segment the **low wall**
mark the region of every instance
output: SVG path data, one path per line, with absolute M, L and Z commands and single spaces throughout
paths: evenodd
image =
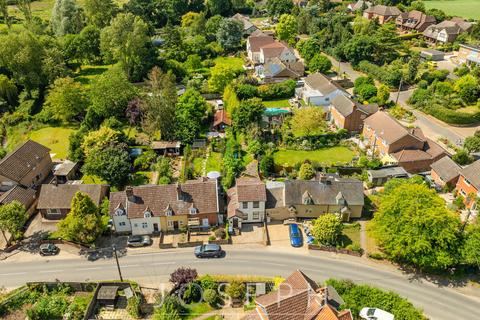
M 208 243 L 211 244 L 223 245 L 232 244 L 231 239 L 221 239 L 219 240 L 208 240 Z
M 195 241 L 191 242 L 179 242 L 177 245 L 177 247 L 182 248 L 189 247 L 193 247 L 201 245 L 203 245 L 203 241 Z
M 316 245 L 309 244 L 308 247 L 309 250 L 315 250 L 331 252 L 342 254 L 346 254 L 354 256 L 361 257 L 362 255 L 361 253 L 354 251 L 346 249 L 340 249 L 333 247 L 328 246 Z

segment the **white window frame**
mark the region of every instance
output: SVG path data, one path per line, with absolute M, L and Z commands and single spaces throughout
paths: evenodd
M 119 221 L 119 226 L 126 226 L 126 222 L 122 221 L 120 223 Z
M 148 223 L 146 222 L 142 222 L 142 227 L 143 229 L 147 229 L 148 227 Z
M 52 215 L 61 215 L 62 213 L 60 209 L 55 208 L 53 209 L 49 208 L 48 210 L 47 208 L 47 214 Z
M 167 221 L 167 225 L 169 228 L 173 228 L 174 226 L 173 220 L 169 220 Z
M 253 208 L 259 208 L 260 206 L 260 202 L 258 201 L 253 201 Z
M 248 202 L 242 202 L 242 209 L 248 209 Z
M 252 214 L 252 219 L 255 220 L 259 220 L 260 218 L 260 214 L 262 214 L 258 211 L 254 211 Z

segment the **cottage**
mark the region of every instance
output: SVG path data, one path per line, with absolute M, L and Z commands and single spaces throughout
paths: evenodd
M 390 21 L 395 21 L 396 18 L 402 13 L 398 8 L 394 6 L 376 5 L 366 9 L 363 14 L 363 17 L 367 19 L 372 20 L 377 19 L 380 24 L 382 24 L 386 23 Z
M 36 190 L 29 188 L 23 186 L 17 185 L 0 195 L 0 206 L 3 205 L 8 204 L 14 201 L 17 201 L 22 204 L 30 215 L 35 211 L 35 204 L 37 200 L 36 194 Z
M 232 122 L 226 110 L 224 109 L 220 109 L 215 112 L 214 116 L 213 129 L 214 130 L 218 132 L 224 132 L 226 128 L 231 126 Z
M 250 21 L 249 17 L 243 15 L 239 13 L 233 15 L 231 19 L 232 19 L 239 22 L 243 25 L 243 34 L 248 36 L 258 30 L 258 28 Z
M 229 223 L 235 228 L 241 228 L 243 222 L 244 223 L 263 222 L 265 218 L 265 205 L 267 200 L 265 184 L 258 178 L 244 177 L 236 179 L 236 185 L 227 191 L 228 203 L 227 212 Z
M 17 185 L 36 188 L 38 186 L 49 176 L 52 166 L 52 161 L 49 153 L 50 149 L 38 143 L 31 140 L 28 140 L 0 160 L 0 191 L 6 191 Z
M 242 320 L 311 320 L 315 319 L 342 320 L 352 320 L 353 318 L 350 310 L 337 311 L 345 303 L 336 290 L 332 286 L 323 287 L 319 287 L 316 282 L 309 278 L 302 271 L 297 270 L 278 286 L 278 290 L 260 296 L 255 299 L 256 309 L 248 312 Z
M 253 64 L 264 64 L 277 57 L 281 62 L 291 63 L 296 62 L 297 58 L 293 50 L 286 44 L 282 42 L 276 40 L 271 36 L 265 34 L 261 32 L 256 32 L 247 38 L 247 50 L 248 56 L 250 60 Z
M 442 188 L 446 186 L 448 187 L 452 187 L 456 185 L 458 181 L 459 176 L 462 169 L 459 165 L 454 162 L 450 157 L 446 156 L 435 162 L 431 166 L 431 177 L 434 183 L 438 186 Z
M 346 96 L 342 95 L 337 95 L 332 101 L 330 108 L 330 113 L 332 122 L 339 128 L 348 130 L 349 132 L 354 133 L 362 132 L 364 120 L 369 116 L 373 114 L 378 111 L 378 106 L 375 104 L 371 104 L 367 105 L 361 104 L 352 100 Z
M 480 66 L 480 46 L 470 45 L 464 44 L 460 44 L 460 46 L 458 56 L 458 60 L 462 63 L 464 63 L 470 66 Z
M 406 170 L 402 167 L 394 166 L 396 167 L 387 167 L 374 170 L 367 170 L 367 174 L 369 182 L 374 186 L 381 186 L 385 184 L 389 180 L 395 178 L 399 179 L 400 178 L 408 178 L 409 176 Z
M 466 199 L 472 194 L 476 197 L 480 190 L 480 160 L 478 160 L 473 163 L 460 170 L 460 176 L 456 185 L 456 189 L 460 195 L 465 198 L 465 203 L 468 208 L 475 209 L 476 207 L 476 201 L 473 199 Z
M 82 192 L 89 196 L 95 205 L 99 206 L 107 195 L 109 187 L 108 185 L 87 184 L 62 184 L 58 185 L 52 184 L 45 184 L 41 186 L 37 207 L 44 219 L 55 220 L 59 220 L 65 218 L 71 210 L 71 202 L 77 192 Z
M 124 191 L 111 193 L 109 210 L 113 220 L 116 233 L 129 233 L 136 235 L 152 234 L 161 231 L 173 231 L 192 226 L 208 228 L 223 222 L 220 210 L 220 202 L 218 181 L 205 178 L 188 181 L 182 184 L 158 185 L 149 185 L 134 187 L 127 187 Z
M 297 96 L 302 99 L 303 99 L 306 104 L 316 106 L 322 106 L 327 113 L 329 110 L 329 106 L 334 98 L 340 95 L 349 96 L 349 94 L 342 89 L 324 75 L 318 72 L 309 75 L 304 79 L 305 84 L 303 88 L 297 89 Z
M 266 82 L 281 82 L 285 80 L 292 79 L 299 79 L 304 73 L 305 69 L 304 65 L 301 61 L 289 62 L 282 62 L 277 56 L 263 65 L 255 66 L 255 74 L 261 81 Z
M 446 20 L 437 24 L 434 24 L 427 27 L 423 33 L 423 36 L 428 40 L 435 43 L 439 42 L 442 43 L 449 43 L 454 42 L 459 35 L 465 32 L 469 32 L 473 26 L 471 23 L 464 20 L 460 18 L 453 18 L 450 20 Z
M 424 13 L 417 10 L 413 10 L 411 11 L 402 13 L 397 17 L 395 21 L 398 28 L 404 31 L 412 31 L 423 32 L 428 27 L 436 23 L 435 17 L 427 15 Z
M 154 141 L 151 143 L 151 147 L 157 154 L 165 156 L 177 156 L 181 155 L 181 142 L 179 141 Z
M 357 218 L 361 217 L 364 203 L 363 184 L 361 181 L 354 179 L 346 179 L 335 176 L 324 176 L 317 180 L 306 181 L 302 180 L 287 180 L 283 183 L 277 182 L 273 184 L 267 184 L 267 197 L 266 212 L 268 217 L 273 220 L 283 220 L 292 218 L 311 219 L 316 218 L 325 213 L 335 213 L 342 217 L 343 220 L 347 221 L 351 218 Z

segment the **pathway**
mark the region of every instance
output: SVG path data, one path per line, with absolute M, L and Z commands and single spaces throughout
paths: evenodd
M 367 240 L 366 227 L 367 221 L 363 220 L 360 220 L 359 223 L 361 227 L 360 232 L 360 245 L 363 251 L 363 255 L 362 256 L 363 258 L 367 258 L 368 257 L 367 244 Z

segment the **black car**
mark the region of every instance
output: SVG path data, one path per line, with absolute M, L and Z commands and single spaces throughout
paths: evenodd
M 60 250 L 56 245 L 52 244 L 42 244 L 41 246 L 40 244 L 40 249 L 39 251 L 40 255 L 45 256 L 55 255 L 59 253 Z
M 150 236 L 146 235 L 142 236 L 138 235 L 133 235 L 129 237 L 127 241 L 127 245 L 130 247 L 138 247 L 147 246 L 152 244 L 152 240 L 151 240 Z
M 223 252 L 221 246 L 216 244 L 205 244 L 207 245 L 196 246 L 194 252 L 196 257 L 199 258 L 218 258 L 222 256 Z

